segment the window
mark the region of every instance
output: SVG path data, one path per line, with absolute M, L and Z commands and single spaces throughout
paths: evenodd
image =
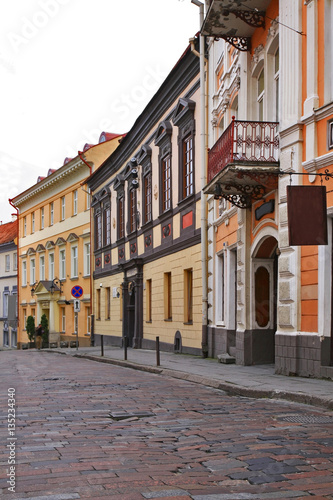
M 144 223 L 149 223 L 152 219 L 152 179 L 151 172 L 149 172 L 144 178 Z
M 22 286 L 26 286 L 27 284 L 27 263 L 28 262 L 24 261 L 22 263 Z
M 35 260 L 33 257 L 30 261 L 30 284 L 34 284 L 36 282 L 35 267 Z
M 225 276 L 224 253 L 217 256 L 216 277 L 216 302 L 217 300 L 216 306 L 217 322 L 220 322 L 224 324 L 225 318 L 225 291 L 226 281 Z
M 17 255 L 16 251 L 13 255 L 13 270 L 16 271 L 17 271 Z
M 24 331 L 26 329 L 27 315 L 27 309 L 25 308 L 23 308 L 23 327 Z
M 178 196 L 180 201 L 187 199 L 195 194 L 195 175 L 194 152 L 195 121 L 194 116 L 195 106 L 195 102 L 187 98 L 181 98 L 178 103 L 174 114 L 173 123 L 179 128 L 178 137 L 178 165 L 179 187 Z
M 24 237 L 27 236 L 27 219 L 25 216 L 23 219 L 23 235 Z
M 96 249 L 98 249 L 102 247 L 102 218 L 100 210 L 98 210 L 95 215 L 95 243 Z
M 258 92 L 257 96 L 258 106 L 258 117 L 259 121 L 263 121 L 264 115 L 264 107 L 265 77 L 264 70 L 263 68 L 259 75 L 258 80 L 258 84 L 257 88 Z
M 110 245 L 111 243 L 111 206 L 107 205 L 104 210 L 104 219 L 103 221 L 104 225 L 103 229 L 104 241 L 104 245 Z
M 53 280 L 55 276 L 54 271 L 54 254 L 52 253 L 50 254 L 49 255 L 49 280 Z
M 43 229 L 44 229 L 44 208 L 41 208 L 40 211 L 40 228 Z
M 86 316 L 87 334 L 90 335 L 91 335 L 91 311 L 90 307 L 87 307 L 86 310 Z
M 136 211 L 137 213 L 136 206 L 136 189 L 131 189 L 129 192 L 129 232 L 131 233 L 135 231 L 136 229 Z
M 73 215 L 77 215 L 78 211 L 78 192 L 76 189 L 73 193 Z
M 6 318 L 8 317 L 8 298 L 9 294 L 5 292 L 4 291 L 3 298 L 3 317 Z
M 45 256 L 40 256 L 39 268 L 39 272 L 40 280 L 45 280 Z
M 168 273 L 164 273 L 164 319 L 167 320 L 171 320 L 172 318 L 172 308 L 171 303 L 172 305 L 171 284 L 171 274 L 169 271 Z
M 110 318 L 111 300 L 111 291 L 110 287 L 106 287 L 105 306 L 105 319 L 109 320 Z
M 61 249 L 59 253 L 59 272 L 60 280 L 62 280 L 66 279 L 66 253 L 65 249 Z
M 84 274 L 85 276 L 89 276 L 90 274 L 90 242 L 89 242 L 84 245 Z
M 184 270 L 184 324 L 193 324 L 193 273 L 192 269 Z
M 99 320 L 101 319 L 101 306 L 100 299 L 101 291 L 100 289 L 96 289 L 96 319 Z
M 73 246 L 72 249 L 72 262 L 71 260 L 72 268 L 71 277 L 74 278 L 78 277 L 78 248 L 77 246 Z
M 118 239 L 119 239 L 123 238 L 125 234 L 124 225 L 124 197 L 123 195 L 118 198 Z
M 152 320 L 152 281 L 153 280 L 150 279 L 146 280 L 146 320 L 147 322 L 151 322 Z
M 6 272 L 10 271 L 10 255 L 6 255 L 5 258 L 5 270 Z
M 65 307 L 61 307 L 61 328 L 62 332 L 65 332 L 66 330 L 66 322 Z
M 183 139 L 183 199 L 193 194 L 194 190 L 193 167 L 193 141 L 192 134 Z
M 61 221 L 65 220 L 65 198 L 64 195 L 61 199 L 61 212 L 60 217 Z
M 165 212 L 171 208 L 171 160 L 170 155 L 168 155 L 162 159 L 162 211 Z
M 275 81 L 275 121 L 279 122 L 279 49 L 277 49 L 274 59 L 275 65 L 275 73 L 274 77 Z
M 31 216 L 31 232 L 34 233 L 35 231 L 35 212 L 33 212 Z
M 54 223 L 54 203 L 52 203 L 54 202 L 50 203 L 50 225 L 51 227 Z

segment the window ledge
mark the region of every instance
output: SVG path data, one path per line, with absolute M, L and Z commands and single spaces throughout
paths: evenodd
M 185 322 L 182 324 L 187 325 L 193 325 L 193 321 L 189 321 L 191 322 Z
M 167 318 L 169 319 L 164 319 L 164 322 L 172 322 L 172 318 Z
M 148 320 L 148 321 L 145 322 L 147 323 L 152 323 L 152 320 Z

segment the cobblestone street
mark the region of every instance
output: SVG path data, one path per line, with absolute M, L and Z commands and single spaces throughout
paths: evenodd
M 137 499 L 171 498 L 204 500 L 316 498 L 333 498 L 333 413 L 322 409 L 280 401 L 228 396 L 221 391 L 181 380 L 53 353 L 30 351 L 8 351 L 0 353 L 1 377 L 1 497 L 11 499 L 66 500 L 87 498 Z M 16 420 L 15 441 L 8 434 L 8 388 L 15 388 Z M 9 490 L 8 476 L 10 449 L 7 443 L 15 443 L 15 492 Z

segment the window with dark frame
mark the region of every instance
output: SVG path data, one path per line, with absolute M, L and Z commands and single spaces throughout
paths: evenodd
M 171 208 L 171 162 L 170 155 L 168 155 L 162 159 L 162 211 L 165 212 Z
M 118 239 L 119 239 L 123 238 L 125 234 L 124 227 L 124 197 L 123 195 L 118 198 Z
M 192 133 L 183 139 L 183 198 L 187 198 L 188 196 L 192 195 L 194 191 L 193 174 L 193 140 Z
M 129 232 L 131 233 L 135 231 L 136 229 L 136 211 L 137 213 L 136 207 L 137 203 L 136 202 L 136 189 L 131 189 L 129 192 Z
M 96 249 L 100 249 L 102 246 L 102 218 L 100 210 L 98 210 L 95 216 L 95 243 Z
M 107 205 L 104 209 L 103 225 L 104 245 L 110 245 L 111 243 L 111 209 L 110 205 Z
M 195 144 L 194 140 L 195 134 L 195 118 L 194 120 L 195 103 L 193 100 L 186 98 L 180 98 L 174 113 L 173 121 L 174 125 L 178 127 L 178 165 L 179 187 L 178 195 L 179 197 L 179 202 L 186 200 L 193 196 L 195 193 L 195 171 L 194 152 Z
M 144 223 L 149 223 L 152 219 L 152 181 L 151 172 L 149 172 L 144 178 L 144 194 L 145 198 L 144 207 Z

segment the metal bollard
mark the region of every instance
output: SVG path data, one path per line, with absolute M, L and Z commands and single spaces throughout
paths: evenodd
M 160 351 L 159 338 L 157 335 L 156 340 L 156 366 L 160 366 Z
M 124 359 L 126 362 L 127 358 L 127 336 L 124 336 Z
M 101 355 L 103 358 L 104 354 L 104 339 L 102 334 L 101 336 Z

